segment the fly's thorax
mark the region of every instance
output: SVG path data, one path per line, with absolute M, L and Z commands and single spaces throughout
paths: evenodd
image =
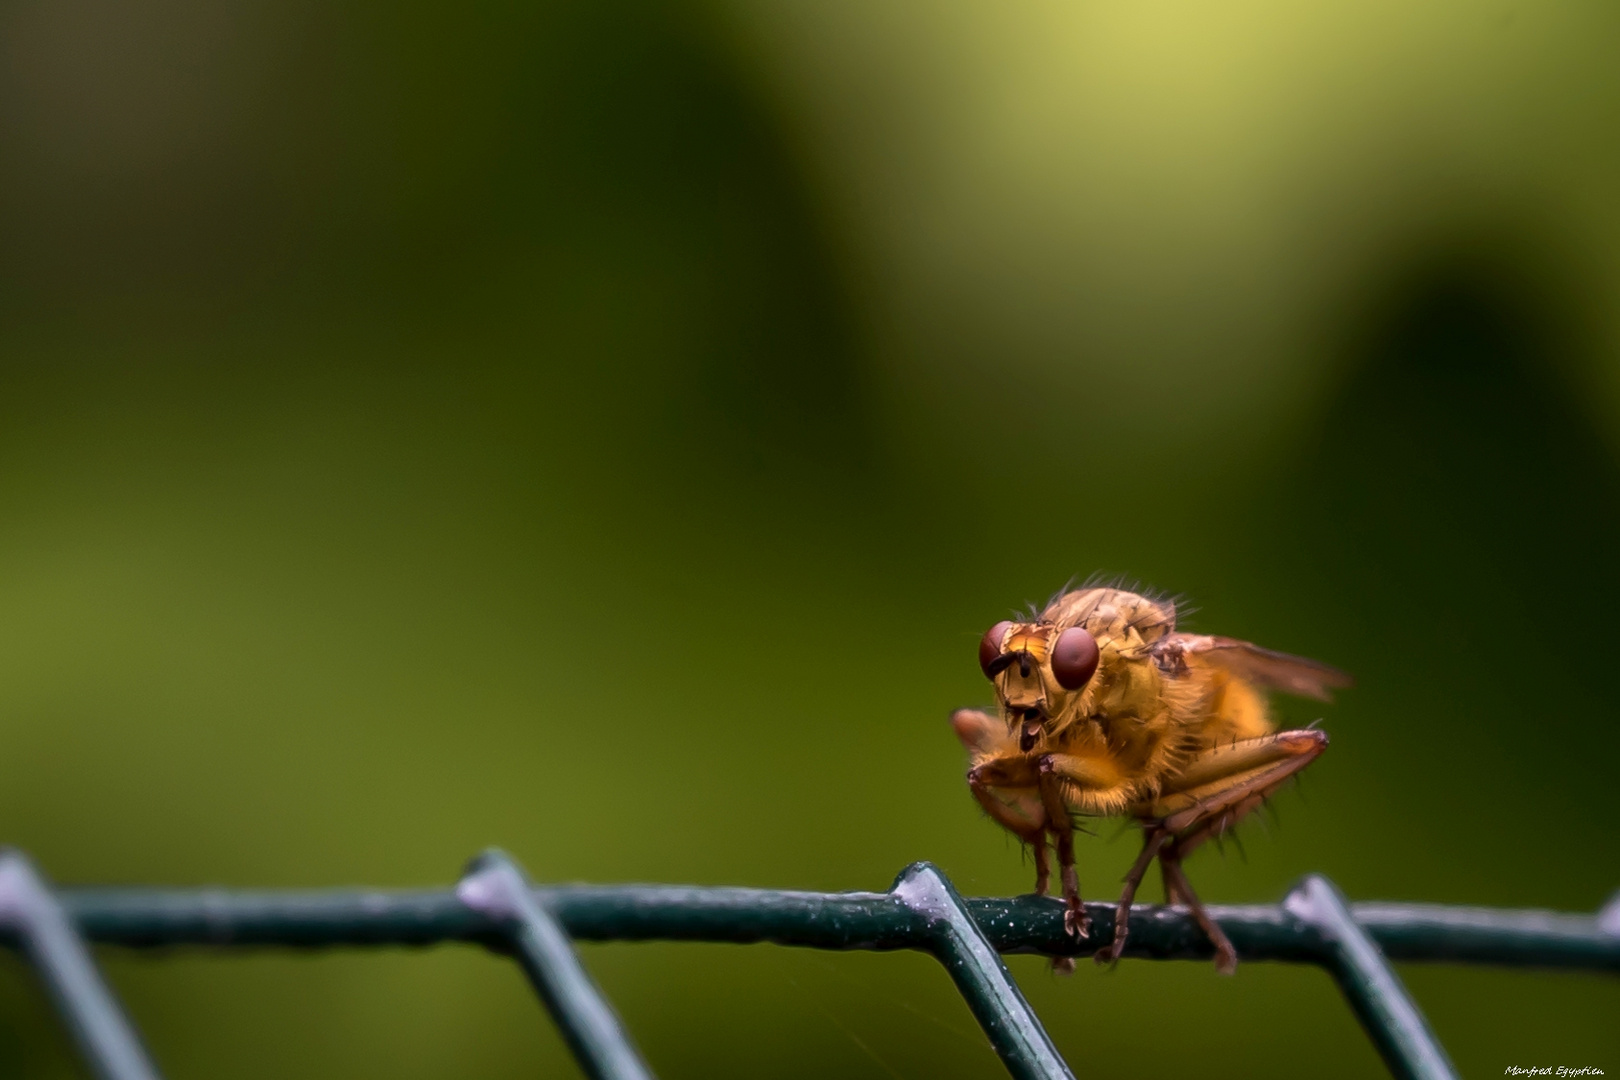
M 1172 601 L 1156 599 L 1120 588 L 1098 587 L 1072 591 L 1054 600 L 1042 613 L 1040 622 L 1058 627 L 1082 626 L 1098 638 L 1099 645 L 1106 637 L 1143 645 L 1151 644 L 1174 631 L 1176 624 L 1176 610 Z
M 1097 671 L 1086 688 L 1085 714 L 1101 721 L 1106 726 L 1110 717 L 1155 715 L 1163 707 L 1164 679 L 1149 649 L 1175 628 L 1175 608 L 1169 601 L 1160 601 L 1121 589 L 1097 588 L 1069 593 L 1052 604 L 1042 616 L 1058 615 L 1060 627 L 1066 623 L 1084 628 L 1094 638 L 1098 651 Z

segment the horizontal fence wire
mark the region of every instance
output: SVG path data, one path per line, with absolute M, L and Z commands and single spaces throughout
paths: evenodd
M 406 946 L 496 939 L 501 931 L 494 918 L 465 906 L 454 889 L 254 890 L 75 887 L 58 889 L 59 902 L 82 934 L 94 942 L 138 948 L 180 945 L 324 947 Z M 744 944 L 762 942 L 830 950 L 891 950 L 917 947 L 912 914 L 889 892 L 826 893 L 730 887 L 541 885 L 532 893 L 574 940 L 605 942 L 656 940 Z M 1412 903 L 1351 902 L 1351 915 L 1390 960 L 1620 972 L 1620 926 L 1606 931 L 1594 915 Z M 1091 937 L 1079 942 L 1064 933 L 1062 901 L 1022 895 L 1010 898 L 966 898 L 963 902 L 994 948 L 1002 954 L 1087 955 L 1113 941 L 1114 905 L 1090 902 Z M 1326 945 L 1321 931 L 1279 905 L 1208 905 L 1208 911 L 1227 933 L 1243 960 L 1320 963 Z M 1126 957 L 1160 960 L 1209 960 L 1214 951 L 1186 909 L 1140 904 L 1132 912 Z
M 532 886 L 515 863 L 495 851 L 475 862 L 457 888 L 425 890 L 262 890 L 47 887 L 20 854 L 0 854 L 0 941 L 22 949 L 39 970 L 99 1075 L 112 1080 L 145 1080 L 158 1074 L 96 1060 L 100 1050 L 83 1037 L 80 1006 L 95 1014 L 97 992 L 66 999 L 54 988 L 76 965 L 72 949 L 42 950 L 40 933 L 71 938 L 93 983 L 100 984 L 80 939 L 140 949 L 177 946 L 328 948 L 476 943 L 518 959 L 589 1076 L 628 1080 L 652 1077 L 621 1025 L 574 955 L 570 940 L 757 943 L 839 950 L 924 950 L 943 963 L 1012 1075 L 1022 1080 L 1068 1080 L 1073 1077 L 1001 961 L 1000 954 L 1089 955 L 1113 941 L 1114 906 L 1090 903 L 1091 936 L 1080 942 L 1065 933 L 1062 902 L 1048 897 L 962 898 L 938 869 L 921 862 L 905 869 L 888 892 L 819 893 L 763 889 L 672 886 Z M 1620 972 L 1620 897 L 1596 915 L 1393 903 L 1346 904 L 1328 879 L 1312 876 L 1278 905 L 1210 906 L 1243 960 L 1316 964 L 1334 976 L 1395 1077 L 1442 1080 L 1455 1073 L 1388 961 L 1448 962 Z M 1134 910 L 1126 956 L 1147 959 L 1209 959 L 1214 949 L 1185 909 L 1145 904 Z M 103 1002 L 124 1022 L 102 985 Z

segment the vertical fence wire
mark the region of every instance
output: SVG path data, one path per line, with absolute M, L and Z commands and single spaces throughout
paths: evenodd
M 653 1080 L 653 1076 L 630 1041 L 617 1015 L 583 968 L 562 928 L 537 900 L 522 870 L 506 854 L 492 850 L 474 861 L 456 890 L 463 903 L 506 927 L 511 946 L 530 981 L 552 1015 L 583 1071 L 594 1080 Z
M 1327 878 L 1314 874 L 1303 881 L 1283 902 L 1284 909 L 1320 932 L 1328 948 L 1324 960 L 1396 1080 L 1456 1080 L 1455 1069 L 1396 973 L 1391 969 L 1377 945 L 1355 921 L 1338 889 Z
M 158 1080 L 159 1074 L 95 965 L 86 944 L 41 875 L 23 854 L 10 850 L 0 852 L 0 923 L 21 949 L 40 978 L 86 1062 L 100 1080 Z
M 1054 1047 L 1043 1026 L 958 893 L 942 872 L 927 862 L 908 866 L 897 879 L 891 893 L 922 920 L 920 930 L 934 955 L 943 964 L 1011 1075 L 1020 1080 L 1074 1080 L 1073 1073 Z

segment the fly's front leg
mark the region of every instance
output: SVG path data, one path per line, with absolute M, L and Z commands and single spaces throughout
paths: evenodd
M 1066 932 L 1071 936 L 1082 939 L 1089 937 L 1090 925 L 1080 894 L 1077 870 L 1075 866 L 1072 823 L 1060 789 L 1061 781 L 1051 766 L 1051 754 L 1040 760 L 1038 786 L 1047 821 L 1047 829 L 1052 833 L 1057 851 L 1061 886 L 1066 908 L 1064 922 Z
M 967 780 L 971 793 L 991 817 L 1026 843 L 1038 845 L 1046 827 L 1046 813 L 1037 787 L 1038 777 L 1034 764 L 1021 755 L 1015 753 L 981 760 L 968 771 Z
M 953 713 L 952 726 L 959 739 L 972 755 L 973 765 L 966 776 L 970 791 L 988 815 L 1032 849 L 1036 871 L 1035 894 L 1046 895 L 1049 890 L 1050 868 L 1045 844 L 1046 812 L 1037 786 L 1038 778 L 1033 761 L 1017 749 L 1017 744 L 999 719 L 980 711 L 964 709 Z
M 1123 799 L 1120 794 L 1125 788 L 1125 781 L 1114 764 L 1107 759 L 1064 753 L 1051 753 L 1040 756 L 1038 764 L 1039 788 L 1048 821 L 1048 829 L 1053 833 L 1058 851 L 1060 873 L 1066 905 L 1065 928 L 1073 937 L 1089 937 L 1090 924 L 1080 896 L 1077 872 L 1074 865 L 1071 811 L 1094 812 L 1111 806 L 1116 808 Z
M 1049 892 L 1050 867 L 1046 841 L 1044 833 L 1037 833 L 1028 842 L 1031 846 L 1034 858 L 1036 873 L 1036 879 L 1034 891 L 1036 896 L 1046 896 Z

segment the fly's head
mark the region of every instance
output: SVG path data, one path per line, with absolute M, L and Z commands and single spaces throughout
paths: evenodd
M 1080 710 L 1084 694 L 1097 669 L 1101 655 L 1096 638 L 1084 626 L 1061 626 L 1043 622 L 1023 623 L 1003 621 L 990 628 L 979 643 L 980 667 L 995 686 L 999 705 L 1009 730 L 1018 732 L 1020 750 L 1032 751 L 1043 733 L 1050 733 Z

